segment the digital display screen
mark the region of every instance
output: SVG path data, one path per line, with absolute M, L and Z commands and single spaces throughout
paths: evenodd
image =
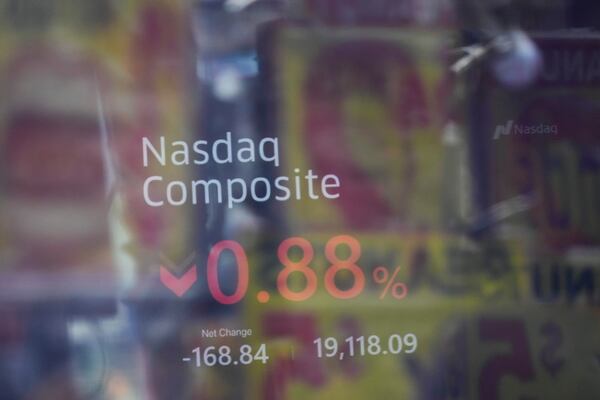
M 536 1 L 410 0 L 0 0 L 0 399 L 382 400 L 539 400 L 600 398 L 600 35 L 596 31 L 600 9 L 591 2 L 568 0 Z

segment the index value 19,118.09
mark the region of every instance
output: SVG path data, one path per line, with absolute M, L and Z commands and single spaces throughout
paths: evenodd
M 406 353 L 411 354 L 417 350 L 418 342 L 416 335 L 409 333 L 404 335 L 396 334 L 391 334 L 382 344 L 382 340 L 378 335 L 362 336 L 355 337 L 351 336 L 339 341 L 335 337 L 318 338 L 313 341 L 316 347 L 316 354 L 318 358 L 324 357 L 329 358 L 338 357 L 341 361 L 346 356 L 350 357 L 370 355 L 374 356 L 381 355 Z

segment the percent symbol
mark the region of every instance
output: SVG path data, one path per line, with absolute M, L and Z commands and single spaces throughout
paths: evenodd
M 379 297 L 380 300 L 384 299 L 387 295 L 391 289 L 391 294 L 395 299 L 400 300 L 404 299 L 408 293 L 408 287 L 404 283 L 400 281 L 395 281 L 400 269 L 399 265 L 390 276 L 388 268 L 381 266 L 373 269 L 373 278 L 374 282 L 381 285 L 385 284 L 385 286 Z

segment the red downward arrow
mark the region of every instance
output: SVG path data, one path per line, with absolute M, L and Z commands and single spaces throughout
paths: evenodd
M 195 264 L 180 277 L 177 277 L 170 272 L 166 267 L 160 266 L 160 279 L 164 286 L 170 290 L 179 297 L 182 297 L 191 287 L 195 283 L 197 279 L 197 268 Z

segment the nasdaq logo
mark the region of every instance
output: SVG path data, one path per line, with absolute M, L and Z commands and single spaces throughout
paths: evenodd
M 513 120 L 509 120 L 506 124 L 497 126 L 494 133 L 494 140 L 498 140 L 501 136 L 516 135 L 558 135 L 558 126 L 545 124 L 529 125 L 515 124 Z

